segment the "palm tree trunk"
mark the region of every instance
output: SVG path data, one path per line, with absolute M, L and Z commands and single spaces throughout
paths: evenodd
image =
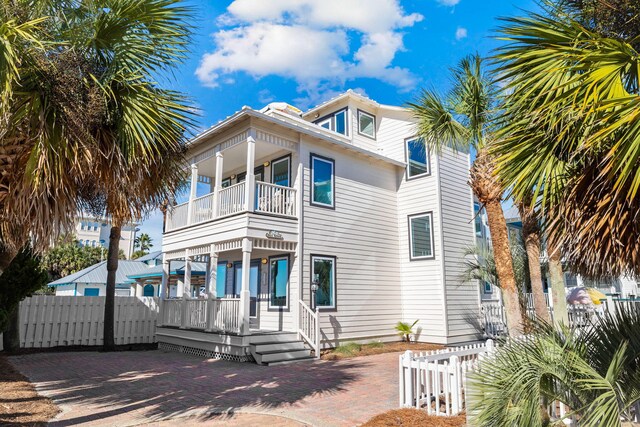
M 494 254 L 494 259 L 501 291 L 502 290 L 507 320 L 507 326 L 509 335 L 513 337 L 523 334 L 523 319 L 513 267 L 512 257 L 508 239 L 506 222 L 500 200 L 494 200 L 484 204 L 487 213 L 487 217 Z
M 540 262 L 540 249 L 541 245 L 540 230 L 537 216 L 534 210 L 530 205 L 531 200 L 526 200 L 522 203 L 519 203 L 518 206 L 523 226 L 522 230 L 528 261 L 530 281 L 535 311 L 537 318 L 546 322 L 551 321 L 545 298 L 542 279 L 542 270 Z
M 554 322 L 558 324 L 563 323 L 569 325 L 568 313 L 566 299 L 566 294 L 561 259 L 560 249 L 548 247 L 549 255 L 549 272 L 552 292 L 553 304 L 553 310 Z
M 119 245 L 121 237 L 121 225 L 113 224 L 110 232 L 107 262 L 107 274 L 106 293 L 104 319 L 104 336 L 103 351 L 115 351 L 114 327 L 115 295 L 116 274 L 118 266 L 119 250 Z

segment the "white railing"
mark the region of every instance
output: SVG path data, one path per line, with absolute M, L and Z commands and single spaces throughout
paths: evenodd
M 162 325 L 165 326 L 169 326 L 178 327 L 182 326 L 182 319 L 183 299 L 167 299 L 162 302 L 161 310 Z
M 213 303 L 210 308 L 210 318 L 209 329 L 214 330 L 228 332 L 239 333 L 241 324 L 239 316 L 240 314 L 240 298 L 223 298 L 221 299 L 209 300 Z
M 298 333 L 312 348 L 314 350 L 315 356 L 318 360 L 320 357 L 320 336 L 319 313 L 318 307 L 314 312 L 304 301 L 300 300 L 299 303 L 299 328 Z
M 273 214 L 288 216 L 296 216 L 296 191 L 294 188 L 258 181 L 256 184 L 256 211 Z
M 437 351 L 418 353 L 407 351 L 399 357 L 399 407 L 414 407 L 418 409 L 425 408 L 428 414 L 452 416 L 458 415 L 465 410 L 466 382 L 467 373 L 476 368 L 479 361 L 483 356 L 494 351 L 495 347 L 491 339 L 485 343 L 446 349 Z
M 214 219 L 214 211 L 213 206 L 214 195 L 215 194 L 211 193 L 204 196 L 197 198 L 193 200 L 192 213 L 192 224 L 196 224 Z
M 482 303 L 481 308 L 481 313 L 485 335 L 490 338 L 495 338 L 506 333 L 506 320 L 503 306 L 499 303 Z
M 220 190 L 218 198 L 219 202 L 219 213 L 218 217 L 222 217 L 232 215 L 243 211 L 246 209 L 245 196 L 245 182 L 241 182 Z
M 207 304 L 208 300 L 202 299 L 195 299 L 191 300 L 186 300 L 187 310 L 187 318 L 186 316 L 187 323 L 185 327 L 193 329 L 199 329 L 203 330 L 207 328 Z
M 188 225 L 188 203 L 184 203 L 182 204 L 170 207 L 167 212 L 167 216 L 166 231 L 170 231 L 179 228 L 184 227 Z

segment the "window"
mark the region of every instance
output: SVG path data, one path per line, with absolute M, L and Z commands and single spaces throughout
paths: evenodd
M 92 247 L 96 247 L 96 241 L 94 240 L 92 240 L 91 245 Z
M 312 283 L 317 284 L 318 287 L 315 294 L 315 307 L 324 308 L 336 308 L 336 301 L 335 297 L 336 291 L 335 274 L 336 268 L 335 263 L 337 258 L 329 256 L 312 255 L 311 259 L 312 267 Z
M 222 180 L 221 185 L 222 188 L 226 188 L 230 186 L 231 184 L 231 178 L 227 178 Z
M 269 276 L 269 291 L 270 295 L 269 304 L 269 308 L 288 308 L 288 293 L 289 271 L 289 256 L 283 256 L 282 257 L 272 258 L 270 259 Z
M 227 262 L 221 262 L 217 264 L 216 273 L 216 298 L 224 298 L 226 293 L 226 284 Z
M 93 296 L 99 296 L 99 288 L 85 288 L 84 292 L 84 296 L 88 296 L 86 297 Z
M 86 239 L 84 244 L 85 246 L 89 246 L 89 244 L 90 244 L 88 239 Z
M 153 285 L 149 284 L 148 284 L 144 286 L 143 291 L 143 296 L 146 297 L 151 297 L 155 296 L 155 290 Z
M 344 109 L 326 116 L 319 120 L 314 123 L 329 130 L 334 131 L 343 135 L 347 135 L 347 109 Z
M 491 283 L 485 281 L 484 284 L 484 290 L 483 288 L 484 294 L 491 294 L 493 293 L 493 289 Z
M 335 181 L 334 168 L 334 160 L 311 154 L 311 204 L 324 207 L 335 207 L 334 192 Z
M 412 178 L 429 175 L 428 152 L 424 139 L 418 138 L 406 140 L 407 166 L 407 177 Z
M 290 184 L 290 155 L 282 158 L 275 160 L 271 162 L 271 182 L 276 185 L 289 186 Z
M 375 116 L 360 110 L 358 110 L 358 133 L 375 139 L 376 135 L 376 129 Z
M 433 246 L 432 221 L 432 213 L 425 213 L 409 216 L 410 260 L 426 259 L 434 259 Z

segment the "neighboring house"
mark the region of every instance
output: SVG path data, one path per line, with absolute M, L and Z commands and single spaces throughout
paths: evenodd
M 156 251 L 135 260 L 119 260 L 116 278 L 116 296 L 138 296 L 153 297 L 159 295 L 159 285 L 162 275 L 162 252 Z M 105 296 L 107 275 L 106 260 L 50 283 L 47 286 L 55 288 L 55 294 L 61 296 Z M 190 295 L 196 297 L 205 293 L 204 287 L 205 263 L 191 263 L 192 287 Z M 178 288 L 183 287 L 184 277 L 184 263 L 176 262 L 172 264 L 171 277 L 169 283 L 169 295 L 176 297 Z
M 166 300 L 162 306 L 161 326 L 156 330 L 161 347 L 244 360 L 251 354 L 258 362 L 303 357 L 304 351 L 265 358 L 258 344 L 303 338 L 313 348 L 317 306 L 321 347 L 332 347 L 347 341 L 398 340 L 394 327 L 397 322 L 418 320 L 416 340 L 447 344 L 471 341 L 481 336 L 476 324 L 480 297 L 476 283 L 461 283 L 464 249 L 474 243 L 473 200 L 468 181 L 470 160 L 469 153 L 430 153 L 415 133 L 415 122 L 409 109 L 381 104 L 350 91 L 304 113 L 286 104 L 274 103 L 259 111 L 245 108 L 197 136 L 189 143 L 188 159 L 191 164 L 191 189 L 189 201 L 173 207 L 168 212 L 163 239 L 164 263 L 163 285 L 167 285 L 172 262 L 206 261 L 209 266 L 205 279 L 210 299 L 188 303 L 192 279 L 185 272 L 185 291 L 179 288 L 177 295 L 186 301 Z M 161 294 L 167 297 L 167 286 L 162 287 Z M 279 339 L 272 331 L 284 332 Z M 269 350 L 278 353 L 277 344 Z
M 79 213 L 76 219 L 75 235 L 79 245 L 84 246 L 102 247 L 107 249 L 109 244 L 109 237 L 111 229 L 110 221 L 107 217 L 91 215 L 86 213 Z M 134 245 L 136 234 L 139 229 L 137 228 L 138 224 L 133 223 L 122 226 L 121 232 L 120 249 L 122 249 L 129 260 L 134 251 Z

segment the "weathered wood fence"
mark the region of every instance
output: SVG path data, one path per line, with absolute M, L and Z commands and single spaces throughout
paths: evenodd
M 21 301 L 19 310 L 20 348 L 45 348 L 63 346 L 95 346 L 103 344 L 103 326 L 105 297 L 43 296 L 34 296 Z M 158 297 L 115 297 L 115 345 L 150 343 L 156 342 L 155 330 L 158 313 Z

